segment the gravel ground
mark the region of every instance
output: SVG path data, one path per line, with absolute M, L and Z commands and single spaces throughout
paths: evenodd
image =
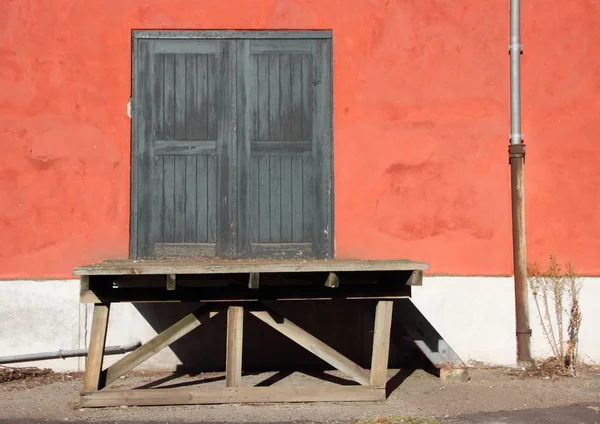
M 422 371 L 402 371 L 391 380 L 400 383 L 384 403 L 337 403 L 186 406 L 182 407 L 140 407 L 89 409 L 80 410 L 77 400 L 81 385 L 81 375 L 57 375 L 55 379 L 7 382 L 0 384 L 0 421 L 27 423 L 47 421 L 83 423 L 94 422 L 150 422 L 173 423 L 196 422 L 261 423 L 300 423 L 304 422 L 349 423 L 372 420 L 379 423 L 393 422 L 382 417 L 418 417 L 450 423 L 496 423 L 549 422 L 600 423 L 600 368 L 589 368 L 577 378 L 546 379 L 529 377 L 525 378 L 503 369 L 471 369 L 471 382 L 444 384 L 438 379 Z M 195 384 L 224 385 L 222 374 L 191 376 L 175 376 L 171 374 L 138 372 L 118 381 L 113 388 L 150 386 L 156 380 L 164 387 Z M 332 384 L 301 373 L 294 373 L 276 385 L 321 384 Z M 253 385 L 272 377 L 273 373 L 244 376 L 243 385 Z M 532 421 L 533 417 L 544 417 L 548 419 L 581 416 L 577 421 Z

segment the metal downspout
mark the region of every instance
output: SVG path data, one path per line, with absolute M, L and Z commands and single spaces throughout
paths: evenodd
M 531 331 L 529 323 L 527 273 L 524 189 L 524 176 L 525 146 L 521 129 L 520 57 L 522 50 L 520 35 L 520 0 L 510 0 L 510 104 L 511 130 L 509 150 L 509 161 L 511 168 L 511 191 L 513 246 L 514 281 L 516 325 L 517 360 L 520 365 L 528 365 L 531 361 Z
M 76 349 L 74 350 L 61 350 L 48 352 L 0 357 L 0 364 L 16 363 L 55 359 L 62 359 L 72 357 L 76 357 L 87 356 L 88 352 L 88 349 Z M 137 341 L 127 345 L 106 347 L 104 351 L 105 355 L 123 354 L 131 351 L 141 346 L 141 342 Z

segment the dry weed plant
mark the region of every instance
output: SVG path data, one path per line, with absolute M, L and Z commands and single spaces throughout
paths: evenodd
M 540 363 L 537 367 L 545 368 L 545 372 L 555 375 L 576 375 L 576 370 L 578 350 L 578 339 L 581 320 L 579 297 L 582 284 L 581 280 L 577 275 L 572 264 L 568 261 L 564 266 L 559 263 L 554 255 L 550 255 L 549 262 L 545 268 L 534 262 L 528 266 L 529 283 L 533 296 L 544 335 L 552 351 L 552 357 Z

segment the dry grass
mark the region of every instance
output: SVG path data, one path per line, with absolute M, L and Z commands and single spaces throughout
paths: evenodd
M 508 374 L 522 378 L 537 378 L 549 380 L 554 380 L 558 378 L 574 376 L 569 368 L 564 366 L 564 362 L 556 358 L 552 357 L 541 361 L 535 361 L 528 369 L 508 369 Z
M 49 369 L 42 369 L 35 367 L 10 367 L 0 365 L 0 385 L 5 389 L 9 390 L 26 388 L 58 382 L 73 381 L 77 380 L 81 378 L 81 373 L 56 373 Z
M 528 266 L 529 283 L 544 335 L 552 351 L 552 357 L 532 367 L 531 372 L 558 375 L 576 375 L 579 330 L 581 323 L 581 314 L 579 304 L 579 296 L 581 288 L 581 280 L 577 275 L 570 261 L 564 265 L 560 264 L 554 255 L 550 255 L 548 265 L 544 267 L 537 263 L 533 263 Z

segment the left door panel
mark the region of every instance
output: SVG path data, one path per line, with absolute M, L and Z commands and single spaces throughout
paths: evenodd
M 178 39 L 134 39 L 132 114 L 132 236 L 131 257 L 136 258 L 197 257 L 232 257 L 233 251 L 234 223 L 232 217 L 233 184 L 231 173 L 235 127 L 232 123 L 235 101 L 233 71 L 235 56 L 233 41 L 224 40 Z

